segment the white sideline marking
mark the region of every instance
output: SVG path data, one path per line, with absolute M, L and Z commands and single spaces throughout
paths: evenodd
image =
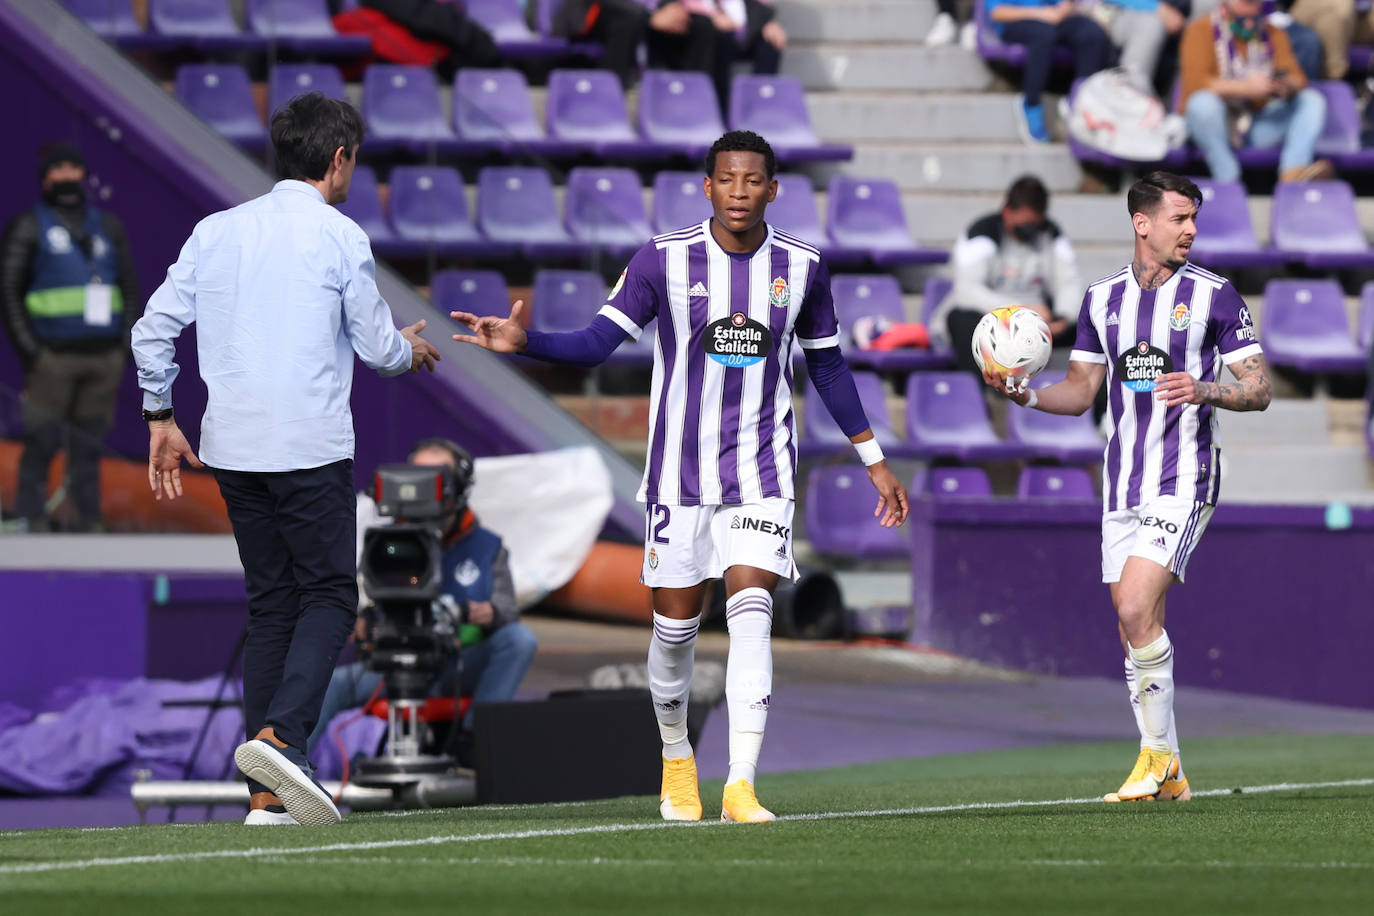
M 0 874 L 18 874 L 146 864 L 161 864 L 218 859 L 242 859 L 312 855 L 323 853 L 405 848 L 490 841 L 576 836 L 664 829 L 725 827 L 721 821 L 705 820 L 698 822 L 641 822 L 464 835 L 451 835 L 381 841 L 325 844 L 293 848 L 256 848 L 40 862 L 0 865 Z M 777 821 L 809 821 L 948 813 L 955 812 L 1050 807 L 1060 805 L 1104 804 L 1100 797 L 1031 801 L 992 802 L 853 811 L 822 812 L 780 816 Z M 1331 788 L 1374 786 L 1374 778 L 1302 783 L 1283 783 L 1193 792 L 1194 797 L 1211 797 Z M 1340 863 L 1330 863 L 1327 867 L 1346 867 Z

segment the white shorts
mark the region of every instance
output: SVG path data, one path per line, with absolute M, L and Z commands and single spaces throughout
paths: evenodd
M 796 579 L 797 573 L 792 552 L 793 500 L 773 497 L 742 505 L 674 506 L 650 503 L 646 507 L 645 553 L 640 582 L 650 587 L 687 587 L 721 576 L 729 566 L 742 565 L 771 571 L 782 577 Z
M 1119 582 L 1127 557 L 1137 556 L 1150 560 L 1171 571 L 1182 583 L 1188 561 L 1212 517 L 1215 506 L 1179 496 L 1159 496 L 1136 508 L 1105 513 L 1102 522 L 1102 582 L 1107 583 Z

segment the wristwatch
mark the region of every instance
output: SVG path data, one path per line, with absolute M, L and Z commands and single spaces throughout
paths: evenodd
M 146 421 L 159 421 L 168 420 L 173 417 L 173 408 L 169 407 L 163 409 L 152 411 L 145 409 L 142 410 L 142 418 Z

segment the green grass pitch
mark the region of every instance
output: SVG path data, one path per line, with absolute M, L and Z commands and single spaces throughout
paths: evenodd
M 1089 800 L 1115 788 L 1134 759 L 1130 744 L 1066 746 L 896 761 L 824 771 L 763 775 L 759 798 L 784 817 L 772 825 L 728 825 L 717 822 L 720 782 L 702 784 L 707 820 L 698 825 L 662 824 L 652 798 L 624 798 L 591 803 L 352 815 L 338 828 L 246 828 L 233 823 L 0 833 L 0 900 L 6 913 L 434 913 L 832 913 L 844 916 L 872 913 L 1374 914 L 1374 742 L 1367 738 L 1278 736 L 1262 739 L 1200 740 L 1185 745 L 1184 759 L 1196 796 L 1189 804 L 1103 804 Z

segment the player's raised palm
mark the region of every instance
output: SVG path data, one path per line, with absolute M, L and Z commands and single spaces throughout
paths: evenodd
M 520 319 L 523 308 L 523 300 L 517 300 L 512 306 L 508 317 L 490 316 L 481 316 L 461 311 L 451 311 L 450 316 L 470 329 L 473 334 L 453 334 L 453 340 L 474 344 L 497 353 L 520 353 L 525 348 L 527 336 Z

